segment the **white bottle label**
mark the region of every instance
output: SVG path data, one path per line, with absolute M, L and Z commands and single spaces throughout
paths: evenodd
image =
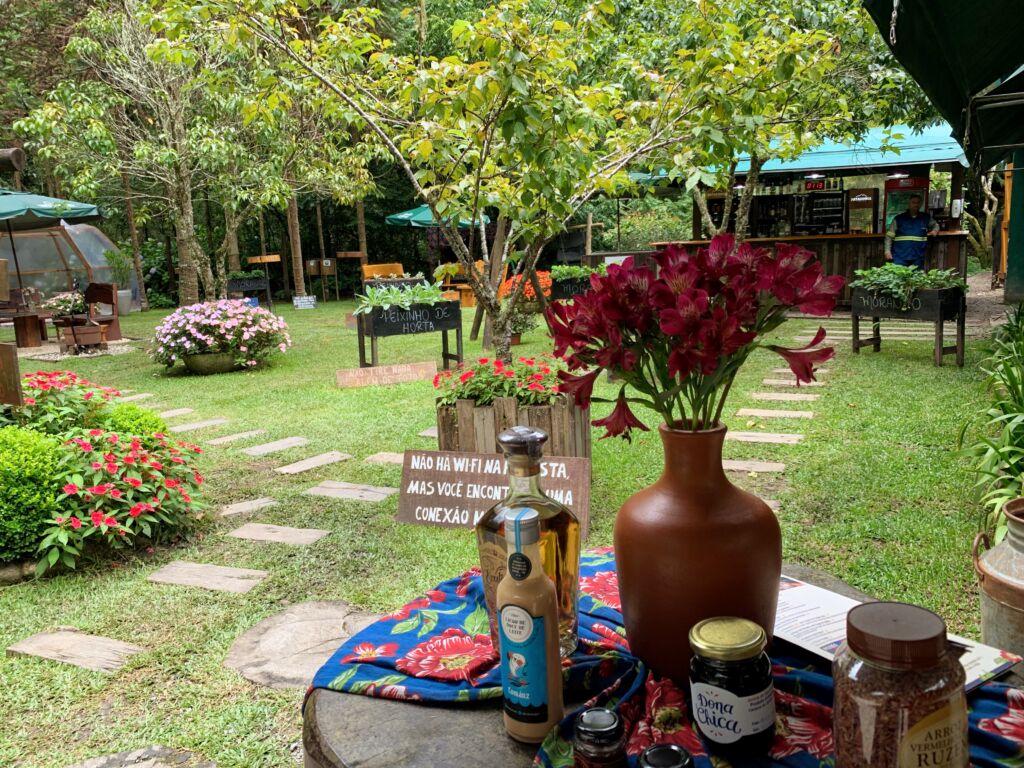
M 744 697 L 737 696 L 724 689 L 702 683 L 691 683 L 691 693 L 694 719 L 702 735 L 715 743 L 724 744 L 734 743 L 743 737 L 760 733 L 772 726 L 775 720 L 774 687 L 769 686 L 759 693 Z

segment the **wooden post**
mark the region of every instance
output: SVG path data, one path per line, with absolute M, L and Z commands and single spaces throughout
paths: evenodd
M 585 238 L 585 242 L 583 264 L 586 266 L 593 266 L 591 257 L 592 253 L 593 213 L 588 211 L 586 221 Z
M 324 274 L 323 263 L 326 258 L 326 253 L 323 226 L 321 205 L 318 199 L 315 206 L 321 263 L 318 272 L 320 273 L 322 292 L 322 298 L 325 304 L 327 300 L 326 287 L 326 274 Z
M 264 217 L 262 208 L 258 208 L 258 226 L 260 245 L 260 255 L 267 255 L 266 244 L 266 237 Z
M 365 212 L 363 200 L 359 200 L 355 204 L 357 231 L 360 252 L 362 253 L 361 262 L 364 265 L 368 263 L 368 249 L 365 219 Z

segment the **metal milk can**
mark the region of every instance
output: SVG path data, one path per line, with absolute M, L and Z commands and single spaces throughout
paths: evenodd
M 986 644 L 1024 656 L 1024 497 L 1007 502 L 1004 508 L 1007 524 L 1007 533 L 1002 542 L 992 548 L 987 533 L 978 533 L 972 548 L 972 557 L 981 588 L 981 618 L 982 640 Z

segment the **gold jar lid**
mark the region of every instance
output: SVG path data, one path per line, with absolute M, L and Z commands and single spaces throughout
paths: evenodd
M 724 661 L 738 661 L 756 657 L 763 651 L 766 644 L 766 635 L 762 627 L 753 621 L 736 617 L 716 617 L 701 621 L 692 627 L 689 634 L 689 642 L 694 653 L 702 657 Z

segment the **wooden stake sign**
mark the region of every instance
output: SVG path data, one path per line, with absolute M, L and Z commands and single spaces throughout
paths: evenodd
M 396 519 L 400 522 L 443 527 L 472 528 L 487 511 L 506 496 L 508 487 L 507 469 L 504 457 L 498 454 L 463 453 L 435 451 L 405 451 L 399 505 Z M 588 535 L 591 474 L 590 459 L 547 456 L 542 462 L 541 486 L 547 495 L 569 507 L 579 518 L 583 539 Z
M 23 405 L 17 351 L 16 345 L 4 342 L 0 347 L 0 404 Z

